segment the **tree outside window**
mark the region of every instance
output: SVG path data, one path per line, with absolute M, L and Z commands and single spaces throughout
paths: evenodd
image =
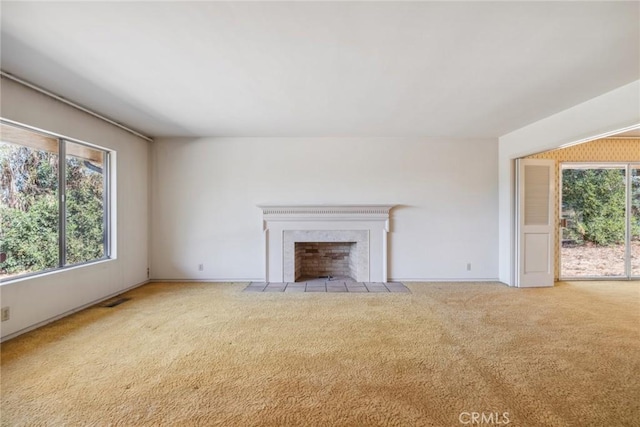
M 0 132 L 0 279 L 7 279 L 26 274 L 36 273 L 101 259 L 108 258 L 108 155 L 107 151 L 5 123 L 1 123 Z

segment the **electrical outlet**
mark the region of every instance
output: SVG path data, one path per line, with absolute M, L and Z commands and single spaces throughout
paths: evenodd
M 10 308 L 8 307 L 3 307 L 1 310 L 1 320 L 2 322 L 6 321 L 10 319 Z
M 204 264 L 199 264 L 198 266 L 198 270 L 201 271 L 205 270 L 204 269 Z
M 466 266 L 467 271 L 471 271 L 471 263 L 467 263 L 467 268 Z

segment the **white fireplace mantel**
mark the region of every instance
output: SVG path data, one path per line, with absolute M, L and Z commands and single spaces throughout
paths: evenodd
M 336 219 L 373 219 L 377 220 L 382 219 L 388 220 L 390 211 L 395 205 L 259 205 L 263 212 L 263 218 L 272 220 L 319 219 L 317 218 L 327 219 L 331 218 Z
M 258 205 L 263 214 L 263 227 L 265 239 L 265 280 L 269 282 L 289 282 L 294 280 L 293 247 L 296 241 L 320 241 L 324 242 L 357 241 L 361 248 L 361 262 L 356 280 L 366 282 L 387 282 L 387 234 L 389 230 L 389 212 L 395 205 L 340 205 Z

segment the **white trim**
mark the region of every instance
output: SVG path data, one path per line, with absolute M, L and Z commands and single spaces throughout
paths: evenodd
M 112 257 L 110 258 L 106 258 L 84 262 L 83 263 L 75 264 L 69 266 L 57 267 L 51 269 L 36 271 L 37 272 L 26 273 L 16 276 L 0 279 L 0 287 L 11 284 L 15 284 L 20 282 L 43 277 L 71 271 L 77 269 L 93 266 L 104 263 L 112 262 L 116 260 L 116 259 Z
M 391 282 L 418 283 L 422 282 L 427 283 L 431 282 L 438 283 L 444 283 L 448 282 L 457 283 L 470 283 L 477 282 L 503 284 L 501 285 L 509 286 L 501 281 L 497 278 L 404 278 L 390 278 L 389 281 Z
M 466 283 L 481 282 L 485 283 L 493 282 L 501 284 L 505 284 L 496 277 L 494 278 L 389 278 L 387 282 L 404 282 L 409 283 L 430 282 L 441 283 L 445 282 L 462 283 Z M 233 279 L 150 279 L 148 283 L 218 283 L 241 284 L 247 284 L 251 282 L 265 282 L 264 278 L 255 278 L 249 279 L 243 278 L 241 279 L 235 278 Z
M 319 205 L 258 205 L 263 211 L 263 215 L 296 215 L 305 214 L 314 215 L 341 214 L 357 214 L 361 215 L 372 214 L 377 214 L 388 215 L 390 210 L 395 205 L 377 205 L 369 204 L 347 205 L 325 205 L 321 204 Z
M 395 205 L 257 205 L 262 211 L 264 220 L 275 221 L 283 220 L 288 221 L 298 221 L 331 220 L 356 220 L 360 221 L 385 219 L 388 220 L 389 212 Z
M 246 284 L 250 282 L 264 282 L 264 278 L 255 278 L 249 279 L 245 278 L 223 279 L 206 278 L 204 279 L 150 279 L 149 282 L 156 283 L 156 282 L 161 283 L 213 283 Z
M 598 135 L 579 139 L 579 140 L 567 143 L 561 145 L 556 149 L 562 149 L 570 147 L 584 143 L 606 138 L 612 137 L 618 139 L 628 139 L 639 138 L 637 137 L 625 137 L 623 136 L 619 137 L 615 137 L 617 134 L 640 129 L 640 124 L 633 124 L 635 125 L 628 126 L 618 130 L 605 132 Z

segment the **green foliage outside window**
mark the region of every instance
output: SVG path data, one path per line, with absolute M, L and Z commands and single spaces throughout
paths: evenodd
M 66 255 L 68 264 L 72 264 L 100 258 L 104 256 L 104 232 L 103 179 L 102 174 L 88 169 L 84 163 L 75 158 L 68 158 L 67 163 L 67 193 Z
M 50 269 L 58 266 L 58 156 L 49 152 L 34 150 L 27 147 L 2 143 L 0 147 L 0 176 L 1 182 L 0 205 L 0 251 L 5 254 L 6 260 L 0 264 L 0 269 L 5 273 L 18 273 Z
M 599 245 L 622 244 L 625 240 L 626 221 L 625 217 L 626 193 L 624 170 L 618 169 L 564 169 L 562 178 L 563 192 L 563 212 L 570 217 L 565 236 L 577 243 L 591 243 Z M 640 232 L 640 224 L 637 214 L 632 224 L 632 234 L 637 236 Z M 640 194 L 634 194 L 632 200 L 632 210 L 640 210 Z M 637 176 L 632 178 L 638 180 Z
M 52 269 L 60 266 L 59 247 L 59 213 L 58 154 L 15 144 L 0 143 L 0 251 L 3 255 L 3 260 L 0 264 L 0 277 Z M 105 257 L 105 215 L 104 196 L 105 184 L 102 166 L 74 156 L 67 156 L 66 163 L 66 241 L 65 253 L 67 265 L 99 259 Z

